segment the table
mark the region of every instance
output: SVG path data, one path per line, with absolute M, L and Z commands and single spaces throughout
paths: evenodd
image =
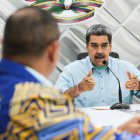
M 135 115 L 140 113 L 140 104 L 134 104 L 130 105 L 131 107 L 131 109 L 127 110 L 97 110 L 96 107 L 80 108 L 79 108 L 80 110 L 88 115 L 92 123 L 97 126 L 113 126 L 115 128 L 124 123 L 130 119 Z

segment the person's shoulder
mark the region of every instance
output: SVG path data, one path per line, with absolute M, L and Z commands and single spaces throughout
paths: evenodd
M 46 102 L 50 102 L 59 100 L 63 102 L 67 100 L 66 97 L 63 96 L 58 89 L 51 87 L 42 86 L 40 83 L 28 82 L 24 82 L 26 83 L 19 83 L 15 85 L 15 88 L 11 102 L 11 107 L 14 108 L 15 108 L 22 103 L 27 102 L 31 103 L 32 102 L 37 103 L 35 102 L 40 102 L 40 104 L 43 100 L 44 104 Z M 15 109 L 10 110 L 12 111 L 12 115 L 16 115 L 16 113 Z M 20 92 L 20 97 L 19 95 Z
M 117 59 L 119 58 L 114 58 L 110 57 L 111 63 L 117 65 L 124 67 L 130 67 L 135 66 L 130 62 L 125 60 Z
M 57 96 L 58 98 L 59 96 L 62 97 L 62 95 L 59 91 L 59 90 L 54 87 L 50 87 L 44 86 L 40 83 L 29 82 L 25 82 L 23 83 L 18 83 L 15 85 L 15 89 L 14 96 L 16 96 L 16 91 L 20 91 L 24 93 L 23 97 L 24 95 L 24 99 L 25 98 L 40 97 L 42 96 L 44 97 L 48 97 L 46 98 L 51 97 L 49 98 L 53 97 L 53 95 Z M 26 97 L 25 95 L 26 93 L 27 95 Z M 22 96 L 21 99 L 23 99 Z
M 72 62 L 65 66 L 64 70 L 69 69 L 78 68 L 82 66 L 86 63 L 87 59 L 85 58 L 81 60 L 76 60 Z
M 38 126 L 39 130 L 44 127 L 46 128 L 48 127 L 49 129 L 49 125 L 46 124 L 52 124 L 52 115 L 53 117 L 53 118 L 58 120 L 59 119 L 58 123 L 64 120 L 60 118 L 65 115 L 72 115 L 74 108 L 72 105 L 72 100 L 70 100 L 61 94 L 60 93 L 57 89 L 44 86 L 38 83 L 28 82 L 24 82 L 26 83 L 20 83 L 16 85 L 14 95 L 10 103 L 10 119 L 11 117 L 10 125 L 12 132 L 16 133 L 17 132 L 13 131 L 14 129 L 19 130 L 21 127 L 25 130 L 29 125 L 30 123 L 30 128 L 34 128 L 34 127 Z M 68 117 L 72 117 L 74 116 L 70 116 Z M 24 122 L 23 120 L 24 117 Z M 15 120 L 17 121 L 12 121 Z M 38 125 L 39 122 L 39 127 Z

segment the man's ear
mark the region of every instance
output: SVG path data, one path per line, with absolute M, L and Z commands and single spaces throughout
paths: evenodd
M 53 41 L 48 48 L 48 56 L 50 61 L 53 62 L 55 61 L 55 58 L 56 52 L 58 48 L 58 42 L 57 41 Z

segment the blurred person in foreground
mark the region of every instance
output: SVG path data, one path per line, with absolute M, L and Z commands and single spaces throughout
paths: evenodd
M 74 107 L 71 99 L 68 95 L 64 96 L 55 89 L 52 86 L 46 77 L 48 77 L 55 67 L 57 60 L 58 55 L 59 45 L 58 41 L 59 35 L 57 24 L 54 18 L 47 12 L 38 8 L 32 7 L 25 7 L 20 9 L 10 16 L 7 20 L 4 33 L 2 57 L 0 64 L 0 134 L 0 140 L 5 139 L 13 140 L 20 139 L 32 140 L 41 139 L 47 140 L 54 139 L 68 139 L 73 140 L 82 139 L 80 140 L 87 139 L 85 140 L 98 139 L 106 140 L 113 139 L 129 139 L 131 138 L 136 139 L 140 138 L 138 135 L 133 135 L 130 133 L 136 134 L 140 134 L 140 116 L 135 117 L 126 123 L 122 125 L 115 130 L 111 127 L 96 127 L 92 125 L 88 117 L 83 113 L 79 111 Z

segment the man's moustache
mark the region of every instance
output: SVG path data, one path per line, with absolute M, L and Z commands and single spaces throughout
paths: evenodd
M 96 57 L 94 58 L 99 59 L 104 58 L 106 57 L 102 54 L 98 54 L 94 56 Z

